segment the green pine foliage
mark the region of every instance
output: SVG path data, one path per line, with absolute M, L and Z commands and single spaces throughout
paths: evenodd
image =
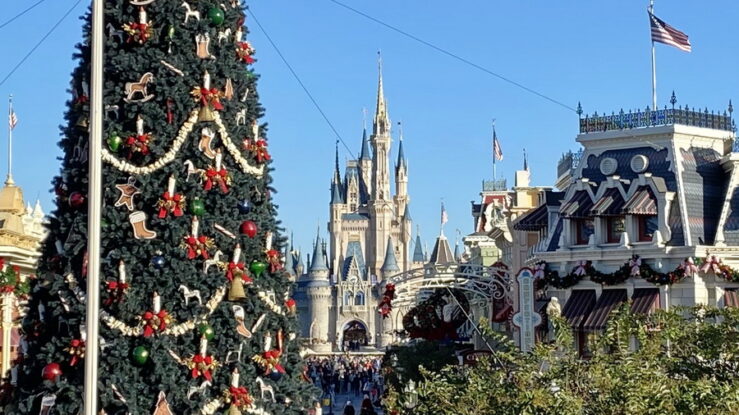
M 274 248 L 279 253 L 282 243 L 273 202 L 269 162 L 241 145 L 244 140 L 266 139 L 266 125 L 260 125 L 258 138 L 252 125 L 264 115 L 257 91 L 257 77 L 237 51 L 239 29 L 246 38 L 245 14 L 239 1 L 191 0 L 189 6 L 201 16 L 184 23 L 186 11 L 181 0 L 156 0 L 144 6 L 151 35 L 143 42 L 123 31 L 124 25 L 140 22 L 140 7 L 127 0 L 105 1 L 106 32 L 104 100 L 106 104 L 103 147 L 116 159 L 134 166 L 151 166 L 169 152 L 191 113 L 204 107 L 190 92 L 203 86 L 204 72 L 211 74 L 211 88 L 218 89 L 223 110 L 209 109 L 219 114 L 236 152 L 227 149 L 226 139 L 213 121 L 196 121 L 172 161 L 151 172 L 127 172 L 103 160 L 102 262 L 100 294 L 103 313 L 138 331 L 136 335 L 127 335 L 101 321 L 100 340 L 104 342 L 100 356 L 99 408 L 110 414 L 153 414 L 159 393 L 164 392 L 173 414 L 201 414 L 208 403 L 222 398 L 231 383 L 232 370 L 240 371 L 239 385 L 249 389 L 255 407 L 272 414 L 299 414 L 311 404 L 312 386 L 303 379 L 304 365 L 292 336 L 297 331 L 295 319 L 282 304 L 290 298 L 292 286 L 285 273 L 269 267 L 260 275 L 248 270 L 254 261 L 268 265 L 267 246 L 268 233 L 274 234 Z M 71 88 L 74 97 L 69 103 L 59 144 L 64 153 L 60 175 L 53 180 L 58 204 L 50 216 L 48 238 L 43 245 L 37 278 L 32 283 L 28 309 L 21 326 L 26 345 L 19 364 L 18 383 L 5 414 L 38 414 L 43 396 L 57 396 L 52 414 L 79 414 L 82 407 L 84 358 L 72 365 L 71 343 L 81 338 L 86 311 L 85 294 L 88 172 L 87 157 L 89 105 L 86 91 L 90 66 L 90 15 L 84 19 L 85 42 L 77 46 L 79 65 L 73 73 Z M 216 131 L 211 148 L 222 151 L 224 167 L 230 176 L 227 194 L 217 185 L 206 191 L 201 173 L 188 175 L 186 161 L 204 171 L 215 164 L 199 146 L 203 127 Z M 215 334 L 208 344 L 207 353 L 221 363 L 212 374 L 212 384 L 188 398 L 188 391 L 202 383 L 184 363 L 199 352 L 201 322 L 211 326 Z M 213 239 L 207 250 L 211 259 L 217 250 L 224 252 L 221 261 L 204 272 L 204 257 L 189 258 L 185 243 L 196 210 L 189 205 L 194 198 L 203 201 L 205 211 L 199 218 L 199 234 Z M 196 325 L 180 335 L 156 333 L 147 337 L 141 334 L 142 316 L 153 309 L 154 292 L 161 296 L 161 307 L 172 319 L 168 328 L 190 321 Z M 233 301 L 216 295 L 229 287 L 226 268 L 238 243 L 242 248 L 241 261 L 253 283 L 244 287 L 246 298 Z M 159 205 L 171 176 L 176 177 L 176 192 L 186 198 L 183 215 L 159 218 Z M 271 351 L 278 349 L 278 332 L 284 336 L 284 346 L 279 361 L 285 372 L 281 377 L 252 359 L 265 353 L 265 336 L 272 335 Z M 137 94 L 127 103 L 126 83 L 137 83 L 146 72 L 154 75 L 145 92 L 153 97 L 145 102 L 136 102 L 145 94 Z M 245 327 L 250 330 L 261 315 L 267 316 L 249 338 L 236 332 L 235 305 L 245 310 Z M 144 229 L 157 233 L 154 239 L 135 239 L 131 213 L 145 213 Z M 118 203 L 121 192 L 115 186 L 132 183 L 140 190 L 133 198 L 132 210 Z M 135 151 L 138 116 L 143 120 L 145 134 L 151 133 L 147 151 Z M 210 59 L 196 55 L 196 35 L 210 35 Z M 46 380 L 41 373 L 50 362 L 60 364 L 61 376 Z M 253 238 L 239 232 L 241 224 L 247 220 L 255 222 L 258 231 Z M 191 297 L 187 306 L 180 286 L 199 291 L 203 304 Z M 275 403 L 267 393 L 262 400 L 257 376 L 274 389 Z M 243 168 L 234 154 L 241 155 L 252 167 L 263 167 L 263 176 Z M 135 361 L 135 348 L 142 347 L 150 353 L 145 363 Z M 128 287 L 118 282 L 120 261 L 125 263 Z M 272 291 L 275 295 L 274 304 L 285 313 L 279 313 L 263 300 Z M 229 78 L 235 92 L 232 100 L 223 95 Z M 213 18 L 212 9 L 222 9 L 223 23 Z M 229 404 L 223 401 L 215 413 L 229 411 Z M 216 224 L 233 233 L 235 239 L 216 229 Z M 210 300 L 218 304 L 209 315 L 206 305 Z M 162 60 L 182 71 L 181 75 L 164 65 Z M 237 114 L 245 109 L 244 122 L 237 122 Z M 225 361 L 231 351 L 233 361 Z M 228 33 L 219 40 L 219 32 Z
M 438 415 L 549 414 L 555 415 L 708 414 L 739 414 L 739 308 L 718 309 L 701 307 L 657 312 L 650 315 L 632 315 L 627 305 L 611 314 L 607 328 L 591 342 L 592 356 L 587 359 L 579 357 L 573 347 L 574 342 L 571 329 L 561 317 L 551 318 L 556 340 L 546 344 L 539 344 L 531 354 L 520 353 L 501 333 L 484 330 L 489 341 L 496 350 L 495 356 L 481 361 L 474 366 L 449 366 L 435 372 L 421 367 L 422 380 L 417 385 L 417 405 L 409 410 L 411 401 L 404 385 L 395 386 L 389 393 L 385 401 L 388 414 Z M 398 369 L 389 368 L 391 373 Z

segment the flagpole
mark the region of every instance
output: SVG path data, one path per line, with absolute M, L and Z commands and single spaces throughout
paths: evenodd
M 100 256 L 101 191 L 102 173 L 101 152 L 103 128 L 103 88 L 104 0 L 92 0 L 91 71 L 91 85 L 89 145 L 89 179 L 88 196 L 89 200 L 87 229 L 88 233 L 88 266 L 87 283 L 86 336 L 87 344 L 85 358 L 84 389 L 84 415 L 97 415 L 98 399 L 99 312 Z
M 495 119 L 492 120 L 493 136 L 493 188 L 494 186 L 495 188 L 495 183 L 497 179 L 496 164 L 496 156 L 495 151 L 496 145 L 495 138 Z M 494 188 L 492 189 L 495 190 Z
M 651 52 L 652 74 L 652 109 L 655 110 L 657 109 L 656 80 L 656 57 L 654 41 L 650 34 L 651 44 Z M 653 13 L 654 4 L 654 0 L 650 0 L 649 12 L 650 14 L 650 29 L 651 27 L 651 21 Z
M 8 152 L 8 173 L 6 181 L 6 184 L 13 184 L 12 173 L 12 134 L 13 128 L 12 124 L 11 119 L 13 112 L 13 104 L 12 100 L 13 96 L 11 93 L 9 96 L 9 124 L 8 122 L 9 129 Z

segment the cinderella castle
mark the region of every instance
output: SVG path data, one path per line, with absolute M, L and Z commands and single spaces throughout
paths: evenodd
M 371 135 L 368 140 L 366 128 L 363 133 L 359 160 L 348 160 L 343 177 L 340 170 L 337 147 L 335 169 L 331 183 L 330 219 L 328 225 L 329 236 L 328 243 L 318 235 L 305 268 L 299 254 L 290 247 L 286 256 L 286 268 L 298 281 L 296 297 L 301 335 L 307 347 L 317 353 L 337 351 L 372 351 L 385 346 L 389 340 L 388 330 L 392 327 L 383 327 L 383 320 L 376 308 L 380 295 L 378 283 L 384 279 L 413 268 L 419 268 L 428 262 L 418 235 L 411 253 L 412 221 L 409 208 L 410 198 L 407 191 L 408 179 L 408 164 L 404 154 L 402 133 L 400 131 L 396 162 L 394 166 L 395 194 L 391 193 L 390 178 L 391 124 L 383 88 L 382 71 L 380 67 L 376 106 Z M 442 236 L 434 248 L 430 261 L 437 259 L 445 262 L 453 258 L 447 241 Z

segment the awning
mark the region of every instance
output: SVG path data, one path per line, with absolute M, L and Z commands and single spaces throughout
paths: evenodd
M 646 186 L 643 186 L 638 189 L 626 203 L 623 208 L 623 213 L 635 215 L 658 215 L 656 199 L 650 188 Z
M 594 205 L 590 212 L 592 216 L 617 216 L 622 214 L 621 211 L 625 203 L 625 201 L 618 188 L 609 188 L 603 195 Z
M 624 289 L 611 289 L 603 291 L 594 308 L 583 326 L 583 330 L 588 331 L 596 331 L 605 329 L 611 311 L 618 307 L 627 300 L 627 291 Z
M 575 193 L 572 198 L 562 205 L 560 212 L 560 216 L 567 218 L 585 218 L 589 217 L 590 210 L 593 206 L 593 202 L 588 192 L 584 190 L 582 190 Z
M 596 298 L 595 290 L 573 290 L 565 306 L 562 314 L 573 329 L 578 330 L 582 329 L 583 324 L 594 307 Z
M 635 289 L 633 294 L 631 308 L 632 313 L 639 314 L 648 314 L 660 308 L 659 293 L 659 288 L 638 288 L 640 289 Z
M 515 230 L 526 231 L 537 231 L 547 226 L 548 222 L 548 210 L 546 205 L 542 205 L 528 212 L 513 226 Z
M 735 290 L 726 290 L 724 293 L 724 306 L 727 307 L 739 307 L 739 296 Z

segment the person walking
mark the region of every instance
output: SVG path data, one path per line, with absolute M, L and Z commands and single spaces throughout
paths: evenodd
M 360 415 L 376 415 L 376 413 L 374 409 L 374 407 L 368 395 L 364 395 L 364 397 L 363 401 L 361 405 Z
M 355 415 L 355 408 L 354 408 L 351 400 L 348 400 L 344 408 L 343 415 Z

